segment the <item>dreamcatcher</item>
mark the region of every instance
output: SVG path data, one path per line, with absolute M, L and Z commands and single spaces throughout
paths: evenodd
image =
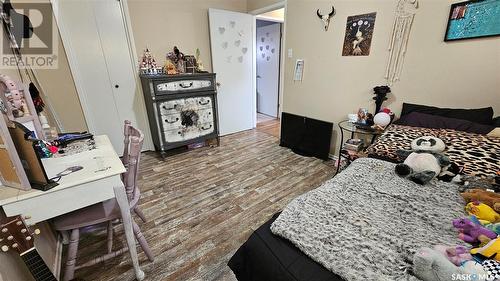
M 394 82 L 399 81 L 403 66 L 412 25 L 414 20 L 415 15 L 419 6 L 418 0 L 399 0 L 397 5 L 395 21 L 393 27 L 389 50 L 390 53 L 385 77 L 389 86 L 392 86 Z

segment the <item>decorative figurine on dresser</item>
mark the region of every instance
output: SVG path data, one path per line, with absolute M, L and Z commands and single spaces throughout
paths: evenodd
M 168 150 L 212 139 L 216 139 L 219 144 L 216 92 L 216 75 L 213 73 L 195 73 L 193 74 L 164 75 L 152 75 L 142 74 L 140 75 L 154 144 L 157 151 L 164 153 Z

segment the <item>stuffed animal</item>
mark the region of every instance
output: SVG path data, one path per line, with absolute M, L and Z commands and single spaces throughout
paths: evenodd
M 414 182 L 422 185 L 426 184 L 434 178 L 441 174 L 443 167 L 449 166 L 451 162 L 448 157 L 442 154 L 446 147 L 444 143 L 441 139 L 431 136 L 425 136 L 413 140 L 411 144 L 411 150 L 398 150 L 397 153 L 401 159 L 405 159 L 403 163 L 396 165 L 395 170 L 398 175 L 403 177 L 407 177 Z
M 467 248 L 463 246 L 451 246 L 453 247 L 442 245 L 437 245 L 433 248 L 443 254 L 447 259 L 457 266 L 460 266 L 465 262 L 473 259 Z
M 465 209 L 468 214 L 476 216 L 478 220 L 483 221 L 485 221 L 491 223 L 495 223 L 500 222 L 500 215 L 487 205 L 486 204 L 475 201 L 474 202 L 470 202 L 466 205 Z
M 482 247 L 476 248 L 471 249 L 470 253 L 474 255 L 479 254 L 487 258 L 494 259 L 498 261 L 500 261 L 500 238 L 497 238 L 492 240 L 488 243 Z
M 470 216 L 470 220 L 476 224 L 481 226 L 494 232 L 498 235 L 500 235 L 500 223 L 491 223 L 484 221 L 483 220 L 484 224 L 479 221 L 474 215 Z
M 437 178 L 441 181 L 448 182 L 461 183 L 462 177 L 463 167 L 459 167 L 458 165 L 454 163 L 450 163 L 450 164 L 442 168 L 441 172 L 438 176 Z
M 500 194 L 480 189 L 470 189 L 465 192 L 461 193 L 461 195 L 467 203 L 469 202 L 478 201 L 487 205 L 492 208 L 499 213 L 500 209 Z
M 481 226 L 466 218 L 461 218 L 459 219 L 455 219 L 452 223 L 454 227 L 458 229 L 459 233 L 459 238 L 464 241 L 471 244 L 478 243 L 482 242 L 479 236 L 483 236 L 489 239 L 493 239 L 497 237 L 496 233 Z
M 480 276 L 486 276 L 486 273 L 483 267 L 478 263 L 474 261 L 465 261 L 459 268 L 455 265 L 437 250 L 429 248 L 422 248 L 414 255 L 413 262 L 413 273 L 419 278 L 425 281 L 436 281 L 451 280 L 451 276 L 459 276 L 459 274 L 466 274 Z

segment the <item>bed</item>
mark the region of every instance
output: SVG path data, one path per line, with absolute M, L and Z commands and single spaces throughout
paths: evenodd
M 410 149 L 411 140 L 424 136 L 434 136 L 443 140 L 447 147 L 445 153 L 451 161 L 464 168 L 463 172 L 468 175 L 484 179 L 495 177 L 496 172 L 500 170 L 500 138 L 486 135 L 464 132 L 448 129 L 440 129 L 426 128 L 398 125 L 390 125 L 382 135 L 378 138 L 376 142 L 367 149 L 369 157 L 376 158 L 396 163 L 403 161 L 398 156 L 396 152 L 399 149 Z
M 407 104 L 403 109 L 404 116 L 422 114 L 434 115 L 425 125 L 425 116 L 418 116 L 418 122 L 414 122 L 416 118 L 406 118 L 387 128 L 386 132 L 368 149 L 370 159 L 359 159 L 354 162 L 344 171 L 320 187 L 293 200 L 281 214 L 276 214 L 267 222 L 254 232 L 232 257 L 228 264 L 239 281 L 270 281 L 293 280 L 299 281 L 346 280 L 356 280 L 358 276 L 349 274 L 349 264 L 338 264 L 338 260 L 324 259 L 309 248 L 319 247 L 314 242 L 300 243 L 300 236 L 308 232 L 308 227 L 314 228 L 316 224 L 326 223 L 320 221 L 310 224 L 304 216 L 309 212 L 312 218 L 323 217 L 323 213 L 330 213 L 330 205 L 317 206 L 313 203 L 308 204 L 303 202 L 329 201 L 328 200 L 306 199 L 319 190 L 327 191 L 338 178 L 345 181 L 342 185 L 333 184 L 340 191 L 350 188 L 353 184 L 352 178 L 360 179 L 363 183 L 358 183 L 357 189 L 373 188 L 380 177 L 370 178 L 374 173 L 362 172 L 364 165 L 366 170 L 367 161 L 379 161 L 387 174 L 381 178 L 398 181 L 402 179 L 390 172 L 392 165 L 401 161 L 395 153 L 397 149 L 409 149 L 411 140 L 426 135 L 435 136 L 444 140 L 448 147 L 446 153 L 454 162 L 463 167 L 466 174 L 485 179 L 491 179 L 500 168 L 500 138 L 486 135 L 495 127 L 491 109 L 456 111 L 449 109 L 442 111 L 436 108 Z M 441 220 L 448 221 L 463 214 L 463 202 L 451 183 L 439 183 L 435 181 L 432 187 L 436 190 L 435 184 L 446 191 L 447 203 L 447 211 L 441 210 L 445 215 Z M 405 280 L 417 280 L 411 273 L 411 257 L 415 250 L 416 243 L 406 247 L 400 261 Z M 444 243 L 458 244 L 455 230 L 448 225 L 439 225 L 436 231 L 444 231 L 434 240 Z M 326 242 L 331 248 L 335 248 L 340 244 L 334 239 Z M 456 124 L 454 120 L 445 120 L 457 116 L 465 118 Z M 441 203 L 443 193 L 436 197 L 428 197 Z M 346 256 L 346 260 L 357 260 L 359 255 Z M 431 213 L 426 217 L 436 217 L 440 214 Z M 334 219 L 325 225 L 336 224 Z M 413 183 L 399 181 L 400 185 Z M 418 191 L 419 186 L 409 186 Z M 294 225 L 296 219 L 302 222 Z M 321 240 L 325 237 L 316 237 L 316 240 Z M 271 231 L 272 226 L 280 225 Z M 360 267 L 354 262 L 351 266 Z M 362 199 L 370 201 L 371 197 Z M 338 233 L 333 229 L 330 233 Z M 417 193 L 411 196 L 421 196 Z M 309 235 L 315 236 L 314 231 Z M 367 213 L 367 217 L 374 215 Z M 393 280 L 390 276 L 387 280 Z

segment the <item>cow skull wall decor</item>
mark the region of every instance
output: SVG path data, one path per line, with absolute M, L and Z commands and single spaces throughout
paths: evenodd
M 324 30 L 327 31 L 328 31 L 329 26 L 331 18 L 335 15 L 335 10 L 334 6 L 332 6 L 332 10 L 329 14 L 325 15 L 323 15 L 320 13 L 320 9 L 317 10 L 317 15 L 323 22 L 324 26 Z

